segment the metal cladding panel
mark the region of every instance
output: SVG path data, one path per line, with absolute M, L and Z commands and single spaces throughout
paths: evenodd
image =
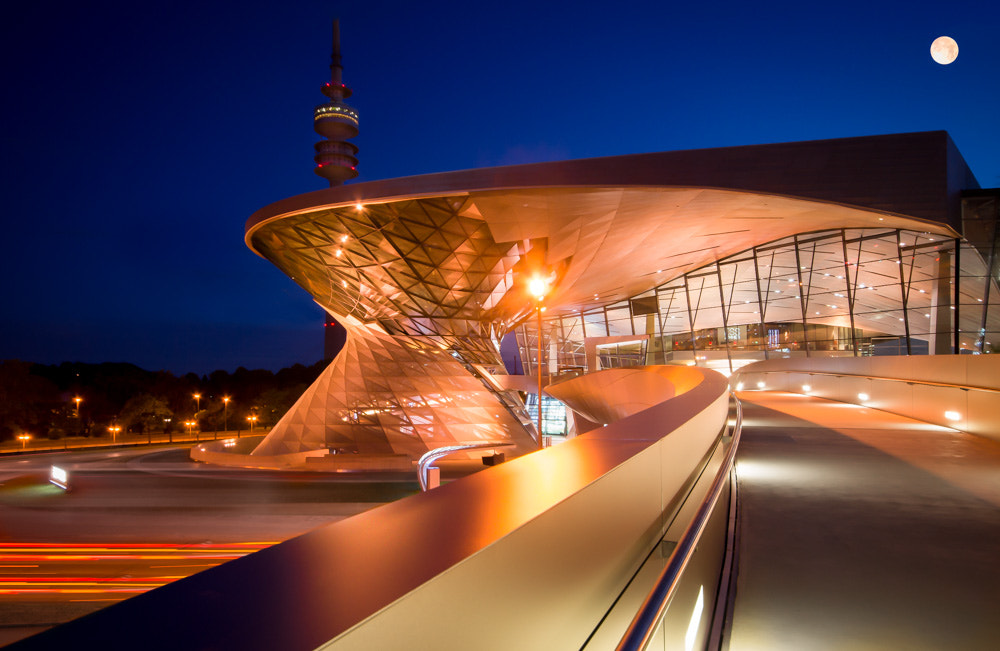
M 957 214 L 957 191 L 979 187 L 945 131 L 934 131 L 826 140 L 641 154 L 458 171 L 362 183 L 303 194 L 266 206 L 248 219 L 247 230 L 271 217 L 313 206 L 399 197 L 511 188 L 605 186 L 683 186 L 741 190 L 832 202 L 947 223 Z

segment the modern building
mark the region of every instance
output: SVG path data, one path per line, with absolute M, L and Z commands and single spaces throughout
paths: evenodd
M 946 132 L 930 132 L 624 156 L 469 170 L 339 186 L 356 175 L 357 112 L 343 102 L 351 93 L 343 82 L 336 22 L 330 81 L 322 88 L 329 100 L 315 109 L 315 130 L 326 138 L 317 145 L 316 172 L 331 182 L 330 188 L 285 199 L 257 211 L 246 224 L 246 245 L 290 276 L 348 331 L 344 350 L 254 452 L 260 463 L 304 463 L 307 456 L 334 467 L 407 467 L 426 451 L 444 446 L 503 442 L 513 456 L 538 448 L 538 386 L 604 368 L 656 364 L 690 364 L 730 373 L 748 362 L 783 357 L 972 354 L 991 353 L 1000 340 L 1000 307 L 996 307 L 998 191 L 982 190 Z M 504 336 L 516 337 L 524 376 L 508 376 L 498 349 Z M 545 434 L 577 433 L 577 424 L 556 407 L 542 426 Z M 528 290 L 532 280 L 543 287 L 540 301 Z
M 461 171 L 334 187 L 289 198 L 261 209 L 247 221 L 246 243 L 294 279 L 349 331 L 344 351 L 256 451 L 265 456 L 321 449 L 412 458 L 441 445 L 491 441 L 514 442 L 514 451 L 532 449 L 534 433 L 521 401 L 533 384 L 504 378 L 498 342 L 515 332 L 526 376 L 535 377 L 540 365 L 547 382 L 601 368 L 648 364 L 695 364 L 729 372 L 748 362 L 778 357 L 991 353 L 1000 333 L 995 250 L 998 192 L 981 190 L 947 133 L 929 132 L 806 142 L 647 154 Z M 545 278 L 541 364 L 538 359 L 536 302 L 527 289 L 533 277 Z

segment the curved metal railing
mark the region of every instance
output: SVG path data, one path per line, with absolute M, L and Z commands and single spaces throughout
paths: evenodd
M 466 444 L 440 447 L 429 451 L 420 457 L 418 461 L 418 480 L 422 491 L 428 491 L 428 473 L 431 463 L 447 455 L 458 451 L 499 447 L 510 446 L 514 444 L 510 442 L 484 442 L 482 443 Z
M 617 651 L 641 651 L 647 648 L 673 597 L 680 578 L 690 559 L 707 525 L 733 467 L 742 427 L 742 408 L 739 400 L 734 397 L 736 408 L 736 415 L 731 443 L 723 462 L 707 494 L 668 560 L 655 585 L 645 600 L 617 647 Z

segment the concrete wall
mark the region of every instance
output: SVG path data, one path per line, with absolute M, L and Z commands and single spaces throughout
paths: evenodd
M 764 382 L 764 389 L 802 393 L 849 403 L 859 404 L 994 439 L 1000 441 L 1000 355 L 942 355 L 938 356 L 899 356 L 848 358 L 796 358 L 764 361 L 745 366 L 730 378 L 731 386 L 740 390 L 759 390 L 758 383 Z
M 233 438 L 202 443 L 191 447 L 190 458 L 195 461 L 225 466 L 258 469 L 303 469 L 308 457 L 322 456 L 327 453 L 327 449 L 280 455 L 251 455 L 250 453 L 265 438 L 261 436 Z M 317 470 L 327 470 L 317 466 Z

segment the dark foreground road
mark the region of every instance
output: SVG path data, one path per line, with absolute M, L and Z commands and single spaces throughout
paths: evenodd
M 0 459 L 0 645 L 8 644 L 29 634 L 321 526 L 416 492 L 419 488 L 412 473 L 357 476 L 223 469 L 190 462 L 186 447 L 92 452 L 38 454 Z M 52 464 L 69 470 L 72 491 L 66 492 L 48 483 L 47 477 Z

